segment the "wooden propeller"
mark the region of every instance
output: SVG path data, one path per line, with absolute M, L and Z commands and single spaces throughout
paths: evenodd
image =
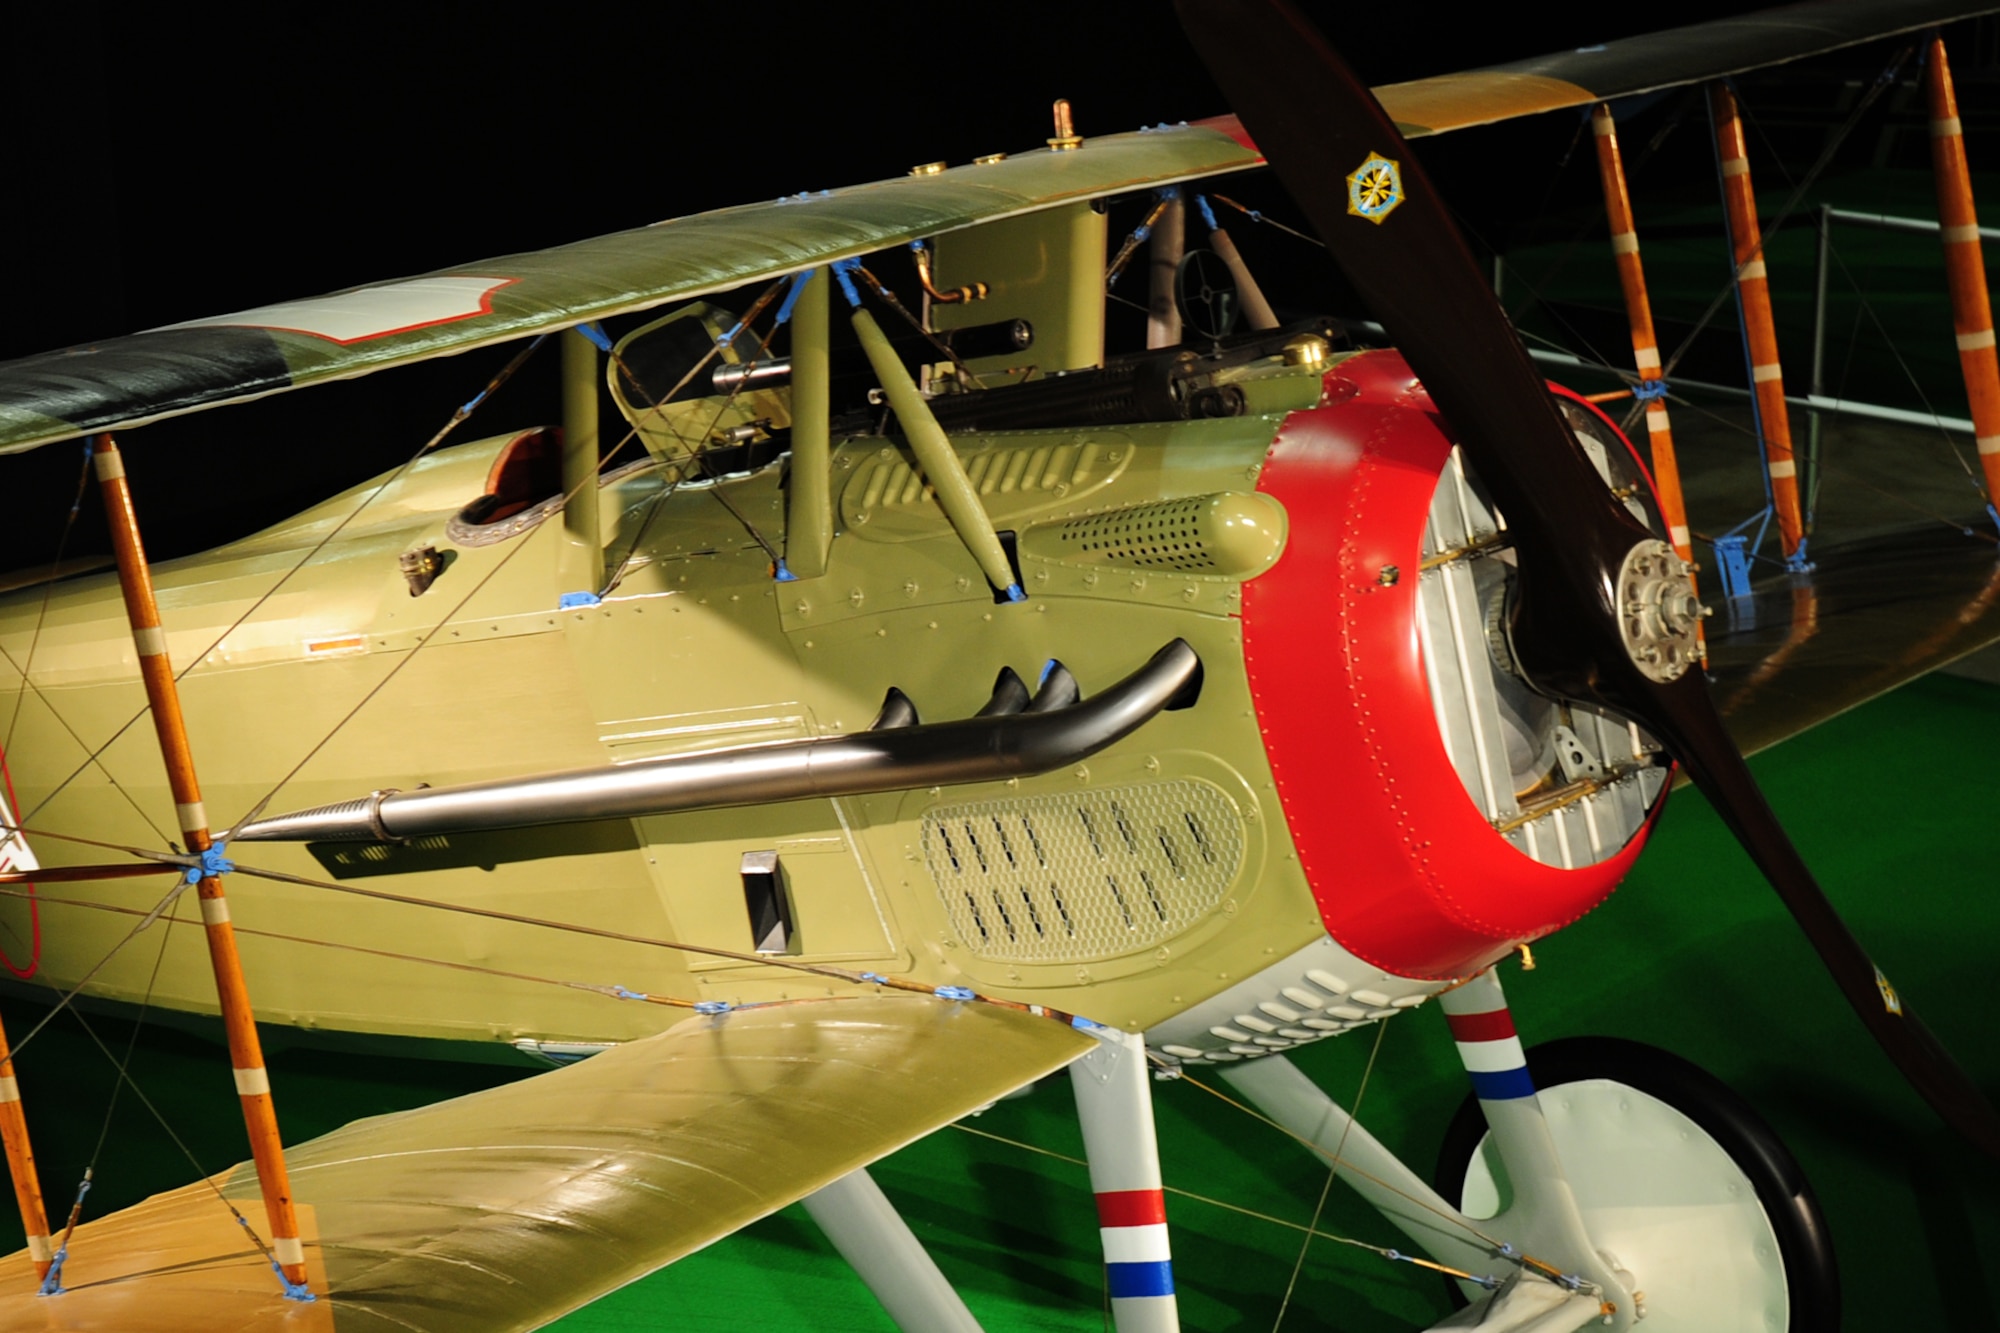
M 2000 1114 L 1895 992 L 1823 893 L 1763 797 L 1695 670 L 1668 677 L 1631 647 L 1629 575 L 1635 551 L 1653 537 L 1608 489 L 1569 431 L 1451 218 L 1391 120 L 1314 27 L 1285 0 L 1177 0 L 1183 25 L 1246 129 L 1440 409 L 1506 518 L 1518 557 L 1519 582 L 1511 631 L 1516 655 L 1531 684 L 1552 697 L 1599 704 L 1629 716 L 1654 734 L 1703 790 L 1785 903 L 1862 1021 L 1916 1090 L 1971 1143 L 2000 1159 Z

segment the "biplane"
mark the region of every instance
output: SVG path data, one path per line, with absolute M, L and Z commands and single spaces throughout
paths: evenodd
M 1649 459 L 1586 399 L 1544 385 L 1405 141 L 1718 76 L 1962 17 L 1951 4 L 1812 6 L 1369 92 L 1287 7 L 1186 3 L 1182 15 L 1235 115 L 1088 138 L 1060 110 L 1045 145 L 858 187 L 796 194 L 546 250 L 175 325 L 0 365 L 0 450 L 84 439 L 119 542 L 119 568 L 22 587 L 0 604 L 0 643 L 20 704 L 6 753 L 15 884 L 3 911 L 62 994 L 224 1016 L 255 1163 L 70 1230 L 58 1223 L 0 1269 L 22 1327 L 532 1328 L 800 1199 L 904 1329 L 977 1327 L 865 1168 L 890 1151 L 1060 1069 L 1071 1071 L 1119 1329 L 1178 1327 L 1150 1092 L 1155 1077 L 1215 1076 L 1322 1157 L 1469 1303 L 1438 1327 L 1831 1327 L 1835 1267 L 1811 1192 L 1779 1141 L 1729 1089 L 1672 1064 L 1544 1071 L 1523 1049 L 1494 964 L 1591 910 L 1635 862 L 1678 770 L 1705 790 L 1783 897 L 1883 1051 L 1953 1128 L 1991 1155 L 2000 1120 L 1834 913 L 1749 779 L 1740 753 L 2000 635 L 1977 570 L 1962 617 L 1808 708 L 1781 691 L 1726 732 L 1704 679 L 1701 600 Z M 115 431 L 455 353 L 560 360 L 563 420 L 464 443 L 484 392 L 401 466 L 245 539 L 150 570 Z M 261 1024 L 480 1045 L 568 1062 L 548 1075 L 278 1149 L 253 1018 Z M 1443 1191 L 1400 1162 L 1284 1054 L 1437 1002 L 1482 1113 Z M 1208 197 L 1268 165 L 1321 236 L 1384 336 L 1324 317 L 1279 321 Z M 1106 269 L 1146 295 L 1150 346 L 1106 354 Z M 1104 202 L 1138 196 L 1145 220 L 1120 239 Z M 1160 237 L 1206 239 L 1193 265 Z

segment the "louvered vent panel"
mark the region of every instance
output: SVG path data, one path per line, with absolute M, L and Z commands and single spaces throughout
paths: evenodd
M 1238 814 L 1221 790 L 1207 782 L 1178 780 L 1067 794 L 1011 798 L 939 808 L 926 815 L 921 836 L 925 859 L 958 939 L 979 958 L 1018 962 L 1081 961 L 1143 949 L 1181 933 L 1223 900 L 1243 861 L 1244 841 Z
M 1054 527 L 1053 535 L 1057 558 L 1092 560 L 1127 567 L 1194 573 L 1212 573 L 1219 567 L 1209 541 L 1210 497 L 1194 497 L 1128 507 L 1070 520 Z

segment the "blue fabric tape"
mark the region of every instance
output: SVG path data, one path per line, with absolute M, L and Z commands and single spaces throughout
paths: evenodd
M 587 591 L 578 591 L 560 594 L 558 606 L 560 610 L 567 610 L 598 605 L 602 600 L 597 594 Z
M 1476 1097 L 1483 1101 L 1515 1100 L 1534 1096 L 1536 1091 L 1531 1075 L 1525 1066 L 1512 1069 L 1492 1072 L 1468 1071 Z
M 588 322 L 575 326 L 576 330 L 603 352 L 608 353 L 612 350 L 613 344 L 611 339 L 599 323 Z
M 937 988 L 934 993 L 941 998 L 957 1001 L 970 1001 L 976 998 L 974 992 L 969 988 L 958 986 L 942 986 Z
M 1633 398 L 1640 401 L 1649 401 L 1664 398 L 1669 390 L 1669 383 L 1663 379 L 1642 380 L 1631 389 Z
M 1199 212 L 1206 226 L 1212 231 L 1219 230 L 1219 226 L 1207 196 L 1197 193 L 1194 197 Z
M 218 842 L 200 854 L 199 865 L 189 867 L 184 873 L 185 882 L 190 885 L 197 885 L 205 878 L 221 876 L 235 871 L 234 863 L 226 857 L 226 842 Z
M 1115 1263 L 1106 1264 L 1109 1294 L 1114 1299 L 1172 1296 L 1175 1291 L 1170 1260 Z
M 831 266 L 834 275 L 851 307 L 860 308 L 861 301 L 851 276 L 852 271 L 860 266 L 858 260 L 849 259 L 834 261 Z
M 806 285 L 810 282 L 816 270 L 807 270 L 792 277 L 790 286 L 776 314 L 774 327 L 787 323 L 791 317 L 795 306 Z

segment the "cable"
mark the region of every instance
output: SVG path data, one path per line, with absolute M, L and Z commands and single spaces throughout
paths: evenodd
M 79 517 L 83 498 L 87 491 L 92 466 L 90 450 L 85 447 L 75 493 L 44 582 L 42 595 L 21 674 L 21 686 L 16 692 L 4 739 L 0 741 L 0 759 L 12 749 L 16 728 L 28 687 L 28 672 L 32 667 L 65 551 Z
M 1348 1118 L 1344 1124 L 1306 1234 L 1303 1239 L 1272 1328 L 1272 1333 L 1277 1333 L 1287 1312 L 1310 1245 L 1341 1162 L 1346 1140 L 1359 1114 L 1388 1025 L 1377 1020 L 1374 1042 L 1364 1067 Z
M 494 392 L 507 382 L 549 335 L 537 335 L 498 372 L 479 393 L 465 403 L 416 452 L 373 490 L 241 613 L 211 644 L 174 674 L 177 684 L 203 662 L 391 485 L 407 473 L 423 456 L 437 447 Z M 89 757 L 46 795 L 32 811 L 21 812 L 24 821 L 39 813 L 142 718 L 150 712 L 150 704 L 130 716 L 112 735 L 94 750 L 76 738 Z M 142 810 L 138 812 L 163 842 L 171 842 Z M 107 769 L 98 764 L 114 787 L 118 785 Z

